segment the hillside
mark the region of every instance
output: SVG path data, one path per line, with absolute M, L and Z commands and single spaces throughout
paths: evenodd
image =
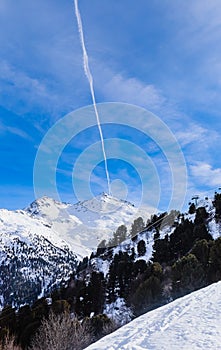
M 220 349 L 221 339 L 221 331 L 220 327 L 221 321 L 221 315 L 220 311 L 221 305 L 221 281 L 200 290 L 178 299 L 153 311 L 144 314 L 118 330 L 86 348 L 88 350 L 144 350 L 181 350 L 196 349 L 200 350 L 211 349 Z
M 11 304 L 17 306 L 26 303 L 30 303 L 38 297 L 48 294 L 52 289 L 57 287 L 69 279 L 69 275 L 76 268 L 78 261 L 76 254 L 73 253 L 64 241 L 55 236 L 47 224 L 42 224 L 40 221 L 31 219 L 24 211 L 11 212 L 6 210 L 0 210 L 0 230 L 1 234 L 0 241 L 0 307 L 7 304 Z
M 221 280 L 221 252 L 220 221 L 221 195 L 216 193 L 214 199 L 205 199 L 200 201 L 196 208 L 194 204 L 190 205 L 189 212 L 183 214 L 173 211 L 169 214 L 165 213 L 153 215 L 143 230 L 121 242 L 119 236 L 117 245 L 112 247 L 108 244 L 98 248 L 96 253 L 92 255 L 90 259 L 85 259 L 77 268 L 75 278 L 75 286 L 69 287 L 62 297 L 66 299 L 66 294 L 76 296 L 69 301 L 73 309 L 81 316 L 89 316 L 93 314 L 104 313 L 122 326 L 133 318 L 184 295 L 217 281 Z M 101 286 L 96 289 L 96 285 Z

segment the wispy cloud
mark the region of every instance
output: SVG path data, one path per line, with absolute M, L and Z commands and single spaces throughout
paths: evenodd
M 187 146 L 185 145 L 191 144 L 196 142 L 200 142 L 200 143 L 205 141 L 206 135 L 208 131 L 209 130 L 207 130 L 201 126 L 196 124 L 190 123 L 189 127 L 186 127 L 185 130 L 179 130 L 176 134 L 177 138 L 182 146 Z
M 196 164 L 190 166 L 190 170 L 191 170 L 193 176 L 194 176 L 198 183 L 200 183 L 209 187 L 211 186 L 218 187 L 216 186 L 221 186 L 221 168 L 212 168 L 212 166 L 210 164 L 201 162 L 197 162 Z
M 61 97 L 53 91 L 50 87 L 48 82 L 37 78 L 33 78 L 25 72 L 14 67 L 5 61 L 0 61 L 0 83 L 1 81 L 0 90 L 0 100 L 2 105 L 6 105 L 6 107 L 11 107 L 13 103 L 14 105 L 13 109 L 15 109 L 17 113 L 22 114 L 34 109 L 49 111 L 53 112 L 53 108 L 58 107 L 58 103 Z
M 8 132 L 12 134 L 16 135 L 20 137 L 28 140 L 32 140 L 32 137 L 23 130 L 17 127 L 14 127 L 3 124 L 0 120 L 0 132 Z
M 143 107 L 154 109 L 158 108 L 164 104 L 165 99 L 155 86 L 150 84 L 146 84 L 134 77 L 132 78 L 126 78 L 121 74 L 116 74 L 103 86 L 103 90 L 107 98 L 112 101 L 131 103 Z
M 38 4 L 28 2 L 23 0 L 17 5 L 11 0 L 2 0 L 0 14 L 0 39 L 1 45 L 0 78 L 1 87 L 0 102 L 3 106 L 13 112 L 21 115 L 28 114 L 32 114 L 34 119 L 38 114 L 38 123 L 41 123 L 44 114 L 48 118 L 54 120 L 81 104 L 81 86 L 85 84 L 81 67 L 80 48 L 78 44 L 77 26 L 75 32 L 74 13 L 73 4 L 63 3 L 62 4 L 58 1 L 46 0 L 48 1 L 39 0 Z

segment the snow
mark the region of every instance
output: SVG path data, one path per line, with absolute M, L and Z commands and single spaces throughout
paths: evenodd
M 147 261 L 149 261 L 151 259 L 153 252 L 154 239 L 153 238 L 154 231 L 142 231 L 144 232 L 138 234 L 138 238 L 136 241 L 132 241 L 130 238 L 126 240 L 113 249 L 113 255 L 118 254 L 119 254 L 120 250 L 122 252 L 131 252 L 132 248 L 134 248 L 135 253 L 137 257 L 136 256 L 136 260 L 140 260 L 141 259 Z M 145 243 L 146 247 L 146 251 L 145 255 L 141 256 L 138 256 L 137 247 L 137 243 L 141 240 L 143 240 Z
M 147 313 L 141 316 L 109 335 L 103 338 L 86 348 L 88 350 L 157 350 L 190 350 L 221 349 L 221 315 L 220 311 L 221 307 L 221 281 L 200 290 L 178 299 L 153 311 Z
M 133 314 L 131 309 L 130 308 L 126 306 L 125 301 L 123 298 L 118 297 L 116 301 L 111 303 L 112 304 L 106 304 L 106 305 L 103 312 L 105 314 L 111 319 L 113 319 L 116 323 L 117 325 L 121 326 L 128 323 L 133 318 Z
M 207 211 L 211 211 L 213 208 L 213 199 L 211 198 L 205 197 L 207 198 L 202 199 L 204 198 L 201 198 L 199 199 L 197 204 L 197 208 L 201 207 L 205 207 Z
M 1 239 L 0 246 L 9 245 L 11 241 L 18 238 L 30 246 L 33 240 L 33 235 L 44 237 L 57 247 L 67 247 L 76 254 L 79 260 L 86 256 L 90 255 L 92 251 L 96 249 L 101 240 L 105 239 L 109 240 L 115 230 L 122 224 L 130 225 L 136 217 L 142 214 L 129 202 L 123 201 L 103 193 L 103 194 L 90 200 L 73 204 L 62 203 L 48 197 L 43 197 L 36 200 L 28 207 L 24 210 L 11 211 L 4 209 L 0 209 L 0 221 Z M 150 214 L 144 210 L 145 215 L 147 218 Z
M 220 236 L 221 229 L 220 224 L 220 223 L 221 222 L 217 223 L 214 221 L 216 220 L 212 220 L 212 221 L 208 223 L 208 226 L 209 232 L 215 240 L 216 239 Z
M 194 222 L 196 215 L 195 213 L 193 214 L 186 213 L 184 216 L 185 219 L 187 219 L 193 223 L 194 223 Z
M 93 250 L 95 250 L 100 242 L 104 239 L 108 240 L 112 237 L 113 233 L 120 225 L 124 224 L 129 227 L 135 218 L 142 215 L 146 220 L 151 214 L 144 208 L 139 210 L 130 203 L 116 198 L 105 193 L 88 200 L 74 204 L 61 203 L 52 199 L 47 197 L 43 197 L 33 202 L 25 211 L 31 217 L 39 220 L 43 223 L 51 228 L 56 236 L 65 241 L 77 255 L 81 256 L 81 258 L 87 255 L 89 256 Z
M 103 273 L 104 275 L 104 277 L 106 277 L 109 271 L 110 263 L 111 262 L 107 260 L 103 260 L 100 258 L 95 258 L 93 259 L 92 260 L 92 265 L 94 269 L 99 271 Z

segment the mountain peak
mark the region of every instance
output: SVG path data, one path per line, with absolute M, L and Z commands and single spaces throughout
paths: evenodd
M 117 211 L 119 211 L 120 207 L 124 212 L 124 210 L 128 210 L 129 207 L 131 211 L 135 211 L 136 210 L 133 204 L 125 200 L 120 199 L 104 192 L 90 199 L 84 200 L 85 201 L 80 201 L 74 205 L 74 207 L 83 208 L 88 211 L 90 211 L 99 214 L 100 216 L 113 213 Z
M 66 206 L 67 208 L 67 204 L 57 201 L 54 199 L 47 196 L 43 196 L 33 201 L 29 206 L 25 208 L 25 211 L 34 216 L 40 214 L 41 216 L 41 213 L 46 211 L 49 212 L 56 210 L 56 208 L 63 209 L 61 208 L 65 209 Z

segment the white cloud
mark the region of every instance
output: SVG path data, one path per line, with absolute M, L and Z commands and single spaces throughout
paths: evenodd
M 13 127 L 9 126 L 6 125 L 1 122 L 0 123 L 0 132 L 8 132 L 15 135 L 20 136 L 20 137 L 25 139 L 30 140 L 32 139 L 30 135 L 29 135 L 23 130 L 17 127 Z
M 121 74 L 117 74 L 112 76 L 110 80 L 104 85 L 103 89 L 105 96 L 109 99 L 113 101 L 117 101 L 135 104 L 144 107 L 148 108 L 153 109 L 157 108 L 163 105 L 165 101 L 165 99 L 161 94 L 156 88 L 155 86 L 150 84 L 146 84 L 136 78 L 124 78 Z
M 190 169 L 192 174 L 197 180 L 200 183 L 207 186 L 212 186 L 216 187 L 221 185 L 221 168 L 219 168 L 213 169 L 211 165 L 207 163 L 201 162 L 196 162 L 195 164 L 190 166 Z
M 185 127 L 185 130 L 180 130 L 176 133 L 176 136 L 181 145 L 181 146 L 185 146 L 189 144 L 195 143 L 200 143 L 205 142 L 205 141 L 208 137 L 208 129 L 204 128 L 201 126 L 197 124 L 190 123 L 189 125 Z M 182 128 L 183 129 L 183 125 Z
M 79 106 L 81 97 L 79 88 L 82 84 L 80 80 L 83 76 L 83 70 L 79 69 L 81 62 L 80 50 L 77 29 L 74 28 L 74 14 L 73 4 L 67 4 L 61 3 L 51 0 L 39 0 L 38 3 L 21 0 L 18 5 L 12 0 L 0 0 L 0 39 L 1 45 L 0 78 L 1 85 L 0 94 L 0 103 L 9 110 L 21 115 L 26 113 L 41 114 L 46 114 L 54 119 L 66 112 L 72 109 L 74 105 Z M 73 15 L 70 14 L 70 9 L 73 10 Z

